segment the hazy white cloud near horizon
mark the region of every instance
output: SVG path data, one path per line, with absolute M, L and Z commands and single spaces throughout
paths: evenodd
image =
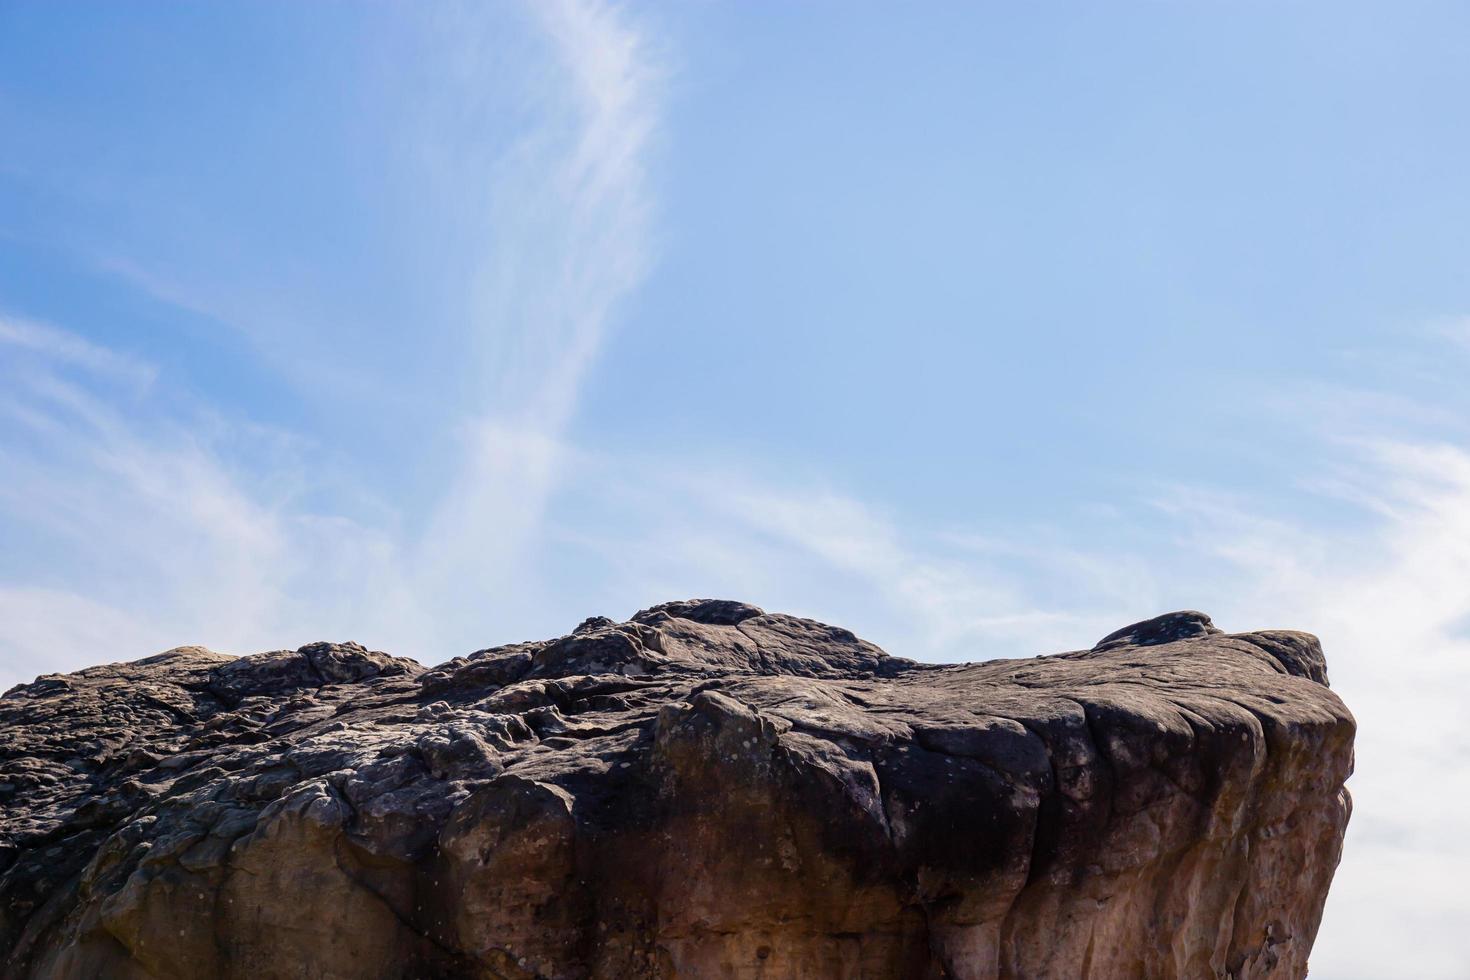
M 1461 704 L 1470 693 L 1470 355 L 1461 231 L 1470 220 L 1461 174 L 1470 152 L 1443 75 L 1470 71 L 1442 42 L 1460 23 L 1448 8 L 1418 26 L 1302 11 L 1088 15 L 949 11 L 920 26 L 863 7 L 839 24 L 818 14 L 560 0 L 544 4 L 356 8 L 330 4 L 55 19 L 41 6 L 0 11 L 0 131 L 19 134 L 0 165 L 0 685 L 194 642 L 235 654 L 342 638 L 430 662 L 695 594 L 726 596 L 847 626 L 899 655 L 935 660 L 987 659 L 1086 647 L 1116 626 L 1174 608 L 1201 607 L 1224 629 L 1301 628 L 1323 637 L 1333 684 L 1360 720 L 1354 818 L 1311 971 L 1326 980 L 1470 976 L 1464 782 L 1470 745 Z M 1333 115 L 1346 97 L 1360 109 L 1351 126 Z

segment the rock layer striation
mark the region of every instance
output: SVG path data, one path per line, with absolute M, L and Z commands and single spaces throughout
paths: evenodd
M 1177 613 L 1123 628 L 1087 652 L 939 666 L 891 657 L 848 631 L 723 600 L 657 605 L 622 623 L 594 617 L 563 638 L 487 649 L 432 669 L 351 644 L 321 644 L 236 659 L 191 646 L 139 661 L 44 677 L 0 697 L 0 966 L 4 977 L 88 978 L 1139 977 L 1302 977 L 1343 841 L 1355 722 L 1328 683 L 1318 641 L 1299 632 L 1220 633 L 1202 613 Z

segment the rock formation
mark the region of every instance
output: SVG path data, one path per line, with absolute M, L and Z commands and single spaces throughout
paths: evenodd
M 725 600 L 658 605 L 623 623 L 594 617 L 563 638 L 485 650 L 431 669 L 352 644 L 324 644 L 236 659 L 189 646 L 142 660 L 42 678 L 0 697 L 0 974 L 16 978 L 744 977 L 1121 978 L 1303 977 L 1348 817 L 1354 719 L 1329 689 L 1318 641 L 1295 631 L 1223 635 L 1201 613 L 1176 613 L 1119 630 L 1087 652 L 959 665 L 930 665 L 892 657 L 847 631 Z

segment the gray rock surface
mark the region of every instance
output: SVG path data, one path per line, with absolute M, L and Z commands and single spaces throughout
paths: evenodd
M 1221 633 L 1199 612 L 1176 613 L 1119 630 L 1090 651 L 942 667 L 892 657 L 844 630 L 723 600 L 654 606 L 622 624 L 597 616 L 560 639 L 488 649 L 431 669 L 351 644 L 324 644 L 236 659 L 194 647 L 18 686 L 0 699 L 0 971 L 7 977 L 87 978 L 650 977 L 1303 977 L 1348 817 L 1354 719 L 1330 690 L 1318 641 L 1300 632 Z

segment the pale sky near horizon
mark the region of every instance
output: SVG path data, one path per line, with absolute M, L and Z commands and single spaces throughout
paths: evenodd
M 343 638 L 430 662 L 679 597 L 721 595 L 845 625 L 900 656 L 963 661 L 1082 648 L 1119 625 L 1174 608 L 1203 608 L 1226 630 L 1296 627 L 1322 636 L 1334 685 L 1360 719 L 1354 822 L 1311 967 L 1324 980 L 1470 977 L 1470 728 L 1470 180 L 1470 6 L 1448 3 L 929 5 L 543 2 L 466 4 L 69 4 L 0 0 L 0 685 L 194 642 L 236 654 Z

